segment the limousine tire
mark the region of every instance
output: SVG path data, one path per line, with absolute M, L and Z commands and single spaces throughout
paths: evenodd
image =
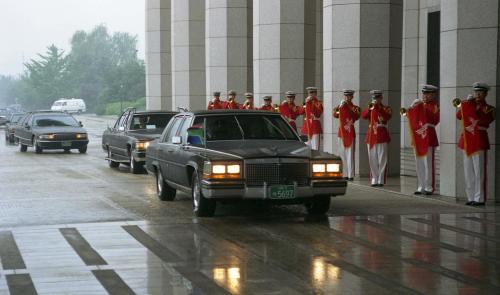
M 33 144 L 35 149 L 35 151 L 37 154 L 41 154 L 43 151 L 43 150 L 39 145 L 36 139 Z
M 195 171 L 192 175 L 192 191 L 193 211 L 197 217 L 211 217 L 214 215 L 216 207 L 216 203 L 214 200 L 205 198 L 202 193 L 200 180 L 197 172 Z
M 319 197 L 315 197 L 313 201 L 305 204 L 306 209 L 309 215 L 324 215 L 330 209 L 330 205 L 331 197 L 329 196 L 321 196 Z
M 81 147 L 78 149 L 79 153 L 84 154 L 87 152 L 87 145 L 86 145 L 82 147 Z
M 27 152 L 27 145 L 25 145 L 21 143 L 20 146 L 20 152 Z
M 165 201 L 173 201 L 175 198 L 176 194 L 176 190 L 168 185 L 164 180 L 163 176 L 160 170 L 158 169 L 155 174 L 156 174 L 157 190 L 157 194 L 160 200 Z
M 119 162 L 114 162 L 116 161 L 111 160 L 111 156 L 112 156 L 111 152 L 108 146 L 107 150 L 108 160 L 108 164 L 110 168 L 118 168 L 120 164 Z
M 132 152 L 130 152 L 130 169 L 133 174 L 139 174 L 143 172 L 143 167 L 140 163 L 135 160 Z

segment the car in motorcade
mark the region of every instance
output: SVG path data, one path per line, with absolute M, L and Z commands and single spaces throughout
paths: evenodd
M 22 119 L 22 124 L 15 128 L 15 140 L 19 143 L 21 152 L 26 152 L 28 147 L 34 147 L 36 153 L 41 153 L 45 150 L 61 149 L 68 153 L 71 149 L 76 149 L 81 153 L 87 153 L 88 139 L 87 131 L 83 127 L 82 123 L 77 121 L 73 116 L 65 112 L 43 111 L 29 112 L 26 117 Z
M 86 105 L 83 99 L 78 99 L 74 98 L 68 99 L 61 98 L 63 99 L 56 100 L 51 107 L 52 112 L 53 111 L 59 111 L 71 113 L 81 113 L 86 112 Z
M 107 154 L 106 159 L 110 168 L 117 168 L 121 163 L 129 166 L 132 173 L 136 174 L 144 171 L 145 155 L 146 150 L 151 141 L 159 137 L 173 116 L 179 112 L 165 111 L 138 111 L 134 108 L 127 108 L 116 121 L 113 127 L 108 127 L 104 132 L 102 136 L 102 148 Z
M 14 143 L 14 137 L 15 129 L 18 123 L 25 115 L 25 113 L 12 113 L 9 117 L 6 125 L 5 132 L 5 136 L 6 142 L 10 143 Z
M 5 126 L 8 122 L 8 120 L 7 115 L 3 115 L 1 116 L 0 117 L 0 126 Z
M 157 194 L 161 200 L 174 201 L 177 190 L 191 194 L 194 214 L 198 216 L 214 216 L 217 201 L 263 200 L 282 204 L 304 204 L 309 214 L 324 214 L 330 209 L 330 196 L 345 195 L 347 183 L 342 176 L 342 162 L 339 157 L 325 152 L 313 150 L 305 143 L 280 114 L 263 111 L 233 110 L 213 110 L 180 113 L 174 117 L 158 140 L 151 143 L 146 152 L 146 169 L 156 177 Z

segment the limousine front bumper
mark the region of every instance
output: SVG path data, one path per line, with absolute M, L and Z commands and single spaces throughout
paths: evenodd
M 72 149 L 76 149 L 81 148 L 89 144 L 89 140 L 85 139 L 81 139 L 83 140 L 38 140 L 37 142 L 39 146 L 43 149 L 63 149 L 67 148 Z
M 201 189 L 204 197 L 212 199 L 244 199 L 267 200 L 276 200 L 313 198 L 320 196 L 337 196 L 346 194 L 347 185 L 347 181 L 342 179 L 323 179 L 321 180 L 311 180 L 308 185 L 277 185 L 269 186 L 265 184 L 262 186 L 248 186 L 242 181 L 224 181 L 202 180 L 201 185 Z M 289 191 L 293 190 L 293 193 L 282 197 L 277 197 L 272 192 L 283 188 Z

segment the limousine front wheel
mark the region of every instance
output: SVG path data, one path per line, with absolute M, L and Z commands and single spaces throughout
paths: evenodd
M 192 176 L 192 192 L 193 210 L 196 216 L 201 217 L 211 217 L 214 215 L 216 207 L 216 203 L 214 200 L 208 199 L 204 197 L 201 191 L 201 186 L 199 177 L 197 172 L 195 171 Z
M 176 190 L 172 188 L 165 182 L 162 174 L 161 171 L 157 170 L 156 172 L 157 188 L 157 194 L 160 200 L 165 201 L 173 201 L 175 198 L 176 194 Z

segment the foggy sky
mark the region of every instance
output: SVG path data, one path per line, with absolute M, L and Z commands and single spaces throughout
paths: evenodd
M 0 74 L 17 75 L 23 71 L 23 55 L 26 62 L 37 54 L 45 52 L 47 46 L 53 44 L 69 52 L 69 39 L 76 30 L 90 30 L 97 25 L 105 24 L 110 32 L 121 31 L 137 35 L 138 41 L 139 56 L 144 59 L 145 11 L 145 0 L 0 0 Z

